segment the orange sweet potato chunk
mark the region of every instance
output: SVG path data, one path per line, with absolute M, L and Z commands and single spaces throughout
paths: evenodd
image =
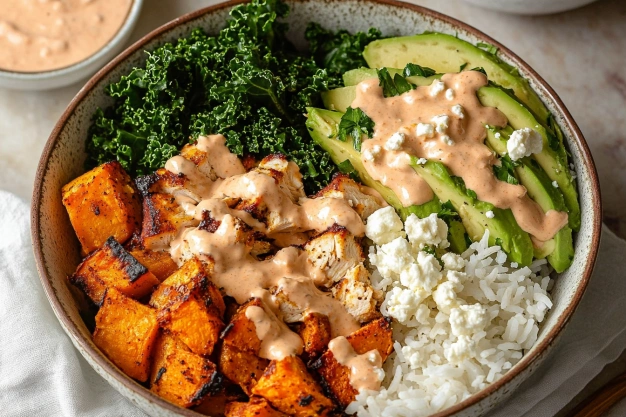
M 306 366 L 299 357 L 289 356 L 281 360 L 273 360 L 257 383 L 252 389 L 252 393 L 263 397 L 270 402 L 273 407 L 284 413 L 301 417 L 330 415 L 335 408 L 334 403 L 324 395 L 321 387 L 308 372 Z
M 156 311 L 126 296 L 113 288 L 109 288 L 107 292 L 101 307 L 95 318 L 96 326 L 93 336 L 94 343 L 127 375 L 142 382 L 146 381 L 150 373 L 151 357 L 154 345 L 159 332 L 159 327 L 157 322 Z
M 110 237 L 102 247 L 91 254 L 78 266 L 76 271 L 69 279 L 71 283 L 83 290 L 86 294 L 96 305 L 100 305 L 107 289 L 114 288 L 131 298 L 138 299 L 148 295 L 159 282 L 157 278 L 124 249 L 114 238 Z
M 129 253 L 150 271 L 159 281 L 163 281 L 177 270 L 178 266 L 173 260 L 168 251 L 154 251 L 137 247 L 130 250 Z
M 305 359 L 310 360 L 319 357 L 326 349 L 331 339 L 331 331 L 330 322 L 327 316 L 319 313 L 309 313 L 304 318 L 299 330 L 299 334 L 304 343 L 304 355 Z
M 393 349 L 393 342 L 391 324 L 391 320 L 387 318 L 382 318 L 371 322 L 349 335 L 347 339 L 351 344 L 356 353 L 360 355 L 368 352 L 372 350 L 378 350 L 384 362 L 387 358 Z M 350 383 L 350 378 L 351 374 L 348 368 L 338 363 L 330 350 L 327 350 L 313 366 L 324 380 L 325 384 L 335 398 L 343 407 L 347 407 L 355 398 L 358 393 Z
M 209 279 L 209 274 L 206 265 L 197 259 L 192 259 L 184 264 L 180 269 L 160 284 L 153 294 L 149 304 L 158 309 L 158 317 L 160 325 L 187 345 L 194 353 L 207 356 L 212 354 L 224 325 L 222 320 L 225 306 L 222 296 L 217 288 Z
M 123 243 L 131 237 L 134 231 L 139 229 L 141 222 L 141 205 L 138 193 L 131 179 L 118 162 L 114 161 L 102 165 L 84 174 L 62 187 L 62 201 L 68 213 L 71 223 L 82 246 L 83 254 L 87 254 L 101 247 L 110 236 Z
M 257 335 L 255 323 L 246 317 L 246 309 L 250 306 L 255 306 L 262 307 L 261 299 L 255 298 L 240 306 L 223 333 L 222 336 L 224 343 L 246 352 L 258 355 L 261 347 L 261 342 Z
M 218 365 L 221 372 L 231 381 L 239 385 L 246 394 L 250 395 L 253 387 L 266 369 L 270 361 L 260 357 L 253 353 L 247 352 L 225 343 L 223 344 L 220 352 Z
M 216 368 L 214 364 L 207 359 L 191 352 L 182 343 L 166 333 L 162 334 L 155 349 L 155 357 L 150 378 L 151 390 L 163 398 L 182 407 L 187 408 L 200 404 L 204 398 L 220 392 L 223 378 Z
M 225 417 L 285 417 L 287 415 L 275 409 L 263 398 L 253 396 L 249 402 L 232 402 L 227 405 L 225 411 Z

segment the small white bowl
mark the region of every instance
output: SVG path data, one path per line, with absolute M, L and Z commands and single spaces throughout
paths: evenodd
M 12 71 L 0 70 L 0 87 L 17 90 L 48 90 L 69 85 L 89 77 L 101 68 L 120 52 L 124 46 L 136 24 L 143 4 L 143 0 L 133 0 L 130 10 L 122 26 L 112 39 L 94 54 L 75 64 L 60 69 L 31 73 Z
M 478 6 L 484 8 L 507 13 L 526 15 L 540 15 L 558 13 L 584 6 L 598 0 L 464 0 Z

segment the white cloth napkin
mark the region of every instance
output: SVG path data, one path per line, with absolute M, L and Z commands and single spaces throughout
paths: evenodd
M 125 399 L 96 374 L 74 348 L 57 321 L 46 298 L 38 278 L 31 249 L 28 206 L 14 195 L 0 190 L 0 415 L 7 417 L 56 416 L 107 417 L 137 417 L 146 415 Z M 512 397 L 507 403 L 490 415 L 494 417 L 552 416 L 566 405 L 605 365 L 615 360 L 626 346 L 626 277 L 623 272 L 626 266 L 626 244 L 604 227 L 600 253 L 594 275 L 582 301 L 555 352 Z

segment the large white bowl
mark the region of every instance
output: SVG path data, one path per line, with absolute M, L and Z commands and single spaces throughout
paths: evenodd
M 21 72 L 4 70 L 0 69 L 0 87 L 17 90 L 47 90 L 61 87 L 72 84 L 91 76 L 100 69 L 121 51 L 136 25 L 144 0 L 134 0 L 125 20 L 116 35 L 94 54 L 79 62 L 66 67 L 54 70 L 37 72 Z
M 92 114 L 98 108 L 111 104 L 111 99 L 105 95 L 103 88 L 145 61 L 144 52 L 188 34 L 199 25 L 212 34 L 224 26 L 230 8 L 239 2 L 230 2 L 197 11 L 172 21 L 151 33 L 129 48 L 95 75 L 75 97 L 56 125 L 46 145 L 39 164 L 32 202 L 32 235 L 36 260 L 43 285 L 55 313 L 76 347 L 96 371 L 125 396 L 152 416 L 200 416 L 196 412 L 180 408 L 157 396 L 124 374 L 95 346 L 68 287 L 67 276 L 73 273 L 80 260 L 79 245 L 61 201 L 61 187 L 84 172 L 85 144 Z M 508 397 L 543 361 L 554 346 L 581 298 L 592 272 L 599 244 L 601 225 L 600 191 L 595 167 L 588 147 L 579 129 L 555 92 L 526 64 L 501 44 L 467 25 L 443 15 L 417 6 L 389 0 L 293 0 L 288 2 L 293 9 L 287 20 L 290 25 L 289 35 L 297 46 L 304 47 L 303 32 L 307 22 L 314 20 L 332 29 L 344 28 L 352 31 L 365 30 L 372 26 L 379 27 L 386 35 L 406 35 L 426 31 L 437 31 L 452 34 L 473 43 L 480 41 L 496 45 L 503 60 L 517 67 L 552 112 L 563 131 L 579 180 L 578 185 L 582 216 L 582 228 L 575 238 L 575 258 L 572 266 L 557 278 L 552 294 L 554 306 L 547 316 L 536 344 L 503 378 L 462 402 L 437 415 L 479 416 L 483 414 Z
M 538 15 L 558 13 L 574 9 L 591 3 L 598 0 L 464 0 L 470 3 L 488 9 L 494 10 L 507 13 L 526 15 Z

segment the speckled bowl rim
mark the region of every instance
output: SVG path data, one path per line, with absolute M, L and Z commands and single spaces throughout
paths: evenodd
M 419 6 L 394 0 L 358 0 L 364 3 L 375 3 L 407 9 L 434 20 L 438 20 L 463 29 L 486 42 L 494 45 L 511 60 L 514 65 L 527 71 L 536 80 L 538 88 L 555 103 L 565 122 L 571 129 L 574 141 L 579 148 L 583 164 L 587 166 L 590 175 L 592 210 L 594 214 L 592 220 L 592 233 L 589 254 L 585 264 L 582 278 L 569 305 L 553 328 L 532 352 L 524 356 L 514 369 L 492 384 L 461 402 L 433 415 L 432 417 L 445 417 L 450 416 L 471 406 L 491 395 L 504 386 L 525 370 L 541 356 L 563 330 L 579 303 L 591 277 L 596 260 L 600 241 L 602 222 L 602 211 L 599 181 L 592 155 L 582 133 L 562 101 L 557 94 L 539 74 L 509 49 L 497 41 L 469 25 L 441 13 Z M 65 329 L 100 367 L 131 391 L 171 412 L 190 417 L 203 416 L 195 411 L 181 408 L 159 397 L 127 376 L 91 345 L 65 314 L 52 286 L 44 262 L 42 243 L 39 238 L 40 220 L 39 202 L 42 197 L 43 187 L 43 179 L 48 169 L 48 163 L 65 124 L 75 110 L 96 84 L 118 65 L 153 39 L 178 26 L 206 14 L 247 2 L 247 0 L 234 0 L 200 9 L 177 18 L 150 32 L 125 50 L 92 77 L 72 100 L 53 129 L 45 146 L 37 169 L 31 206 L 31 234 L 36 262 L 42 284 L 55 314 Z

